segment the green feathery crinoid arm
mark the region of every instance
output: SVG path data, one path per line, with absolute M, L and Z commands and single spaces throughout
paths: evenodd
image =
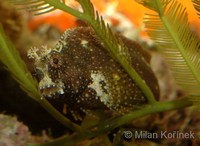
M 173 73 L 176 80 L 179 85 L 186 91 L 191 95 L 200 95 L 200 44 L 199 40 L 195 34 L 190 30 L 186 9 L 178 2 L 176 0 L 170 1 L 172 0 L 138 0 L 139 3 L 150 9 L 155 11 L 157 13 L 147 14 L 145 20 L 146 29 L 149 35 L 161 49 L 164 53 Z
M 28 70 L 23 60 L 21 59 L 19 54 L 12 44 L 6 37 L 4 34 L 3 28 L 2 27 L 0 23 L 0 60 L 5 66 L 5 67 L 11 74 L 20 85 L 23 90 L 31 97 L 36 100 L 40 100 L 40 94 L 38 90 L 38 83 L 34 80 L 32 76 Z
M 83 20 L 87 19 L 85 15 L 77 10 L 70 7 L 65 4 L 65 0 L 27 0 L 5 0 L 17 6 L 19 10 L 20 9 L 24 9 L 28 11 L 34 13 L 32 14 L 37 15 L 45 14 L 47 13 L 55 10 L 58 9 L 62 10 L 82 20 Z
M 194 7 L 197 11 L 197 13 L 200 19 L 200 0 L 192 0 Z
M 55 10 L 55 8 L 47 2 L 44 0 L 7 0 L 8 2 L 13 3 L 13 4 L 18 6 L 19 9 L 26 9 L 27 11 L 32 12 L 36 15 L 42 14 Z

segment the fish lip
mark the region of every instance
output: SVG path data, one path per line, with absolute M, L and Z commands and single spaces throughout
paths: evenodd
M 57 95 L 64 94 L 64 85 L 60 84 L 62 85 L 50 84 L 52 85 L 46 85 L 39 87 L 39 89 L 43 97 L 53 97 Z

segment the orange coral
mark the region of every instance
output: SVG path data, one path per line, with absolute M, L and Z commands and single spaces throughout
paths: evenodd
M 51 15 L 47 14 L 36 17 L 29 22 L 29 27 L 32 31 L 33 30 L 37 29 L 37 27 L 43 24 L 48 24 L 57 28 L 62 32 L 65 31 L 66 28 L 70 28 L 71 27 L 76 26 L 76 20 L 75 22 L 76 18 L 71 15 L 67 13 L 62 12 L 57 10 L 57 11 L 50 14 Z
M 147 9 L 132 0 L 100 0 L 102 1 L 96 0 L 92 0 L 92 2 L 97 10 L 101 12 L 99 13 L 104 13 L 110 9 L 112 9 L 121 13 L 127 17 L 136 27 L 141 27 L 142 25 L 144 14 L 149 12 L 151 11 Z M 46 23 L 56 27 L 62 32 L 66 29 L 70 27 L 77 26 L 76 19 L 77 18 L 75 18 L 69 14 L 59 11 L 57 11 L 48 15 L 37 17 L 30 21 L 29 25 L 32 30 L 36 28 L 40 25 Z M 198 17 L 194 8 L 191 1 L 187 1 L 177 0 L 180 2 L 185 6 L 188 12 L 188 17 L 191 24 L 191 28 L 196 31 L 200 32 L 200 28 L 199 24 L 200 24 Z M 118 23 L 117 19 L 109 18 L 112 20 L 110 20 L 114 25 Z M 109 6 L 114 5 L 113 8 Z M 70 2 L 73 3 L 73 1 Z

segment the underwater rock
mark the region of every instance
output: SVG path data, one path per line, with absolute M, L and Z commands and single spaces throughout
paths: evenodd
M 50 141 L 51 139 L 44 131 L 42 135 L 35 136 L 31 134 L 28 127 L 23 123 L 19 121 L 18 120 L 15 116 L 10 116 L 2 114 L 0 114 L 0 146 L 27 146 L 28 143 L 42 143 Z
M 24 146 L 29 142 L 31 138 L 31 134 L 30 133 L 27 126 L 22 123 L 21 123 L 17 121 L 16 117 L 7 116 L 7 115 L 0 114 L 0 145 L 3 146 Z
M 28 52 L 28 58 L 34 60 L 35 72 L 36 77 L 39 83 L 39 87 L 42 97 L 54 102 L 59 102 L 63 104 L 64 109 L 64 113 L 70 112 L 76 119 L 81 112 L 87 113 L 88 110 L 104 110 L 109 109 L 118 113 L 123 113 L 147 103 L 146 97 L 140 89 L 120 65 L 110 55 L 104 47 L 102 43 L 90 27 L 77 27 L 79 28 L 68 29 L 61 38 L 54 48 L 49 48 L 46 46 L 39 48 L 33 47 Z M 151 57 L 149 53 L 142 48 L 135 42 L 129 40 L 122 36 L 116 35 L 128 46 L 132 65 L 137 72 L 150 88 L 157 99 L 159 98 L 159 89 L 156 77 L 151 69 L 149 64 Z

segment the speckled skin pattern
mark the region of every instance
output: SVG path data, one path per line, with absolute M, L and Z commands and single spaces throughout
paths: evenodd
M 39 82 L 39 89 L 43 97 L 50 100 L 55 100 L 62 102 L 65 108 L 65 112 L 70 112 L 75 115 L 81 111 L 84 112 L 97 109 L 104 110 L 108 109 L 120 113 L 126 112 L 140 105 L 147 103 L 147 100 L 144 95 L 138 87 L 125 71 L 108 53 L 92 29 L 88 27 L 77 27 L 79 28 L 70 29 L 65 32 L 57 44 L 54 48 L 43 47 L 39 49 L 35 48 L 30 49 L 27 56 L 35 61 L 34 62 L 36 72 L 36 76 Z M 157 80 L 149 65 L 151 56 L 136 43 L 121 36 L 116 37 L 120 37 L 129 49 L 133 67 L 141 76 L 153 92 L 157 100 L 159 96 L 159 90 Z

